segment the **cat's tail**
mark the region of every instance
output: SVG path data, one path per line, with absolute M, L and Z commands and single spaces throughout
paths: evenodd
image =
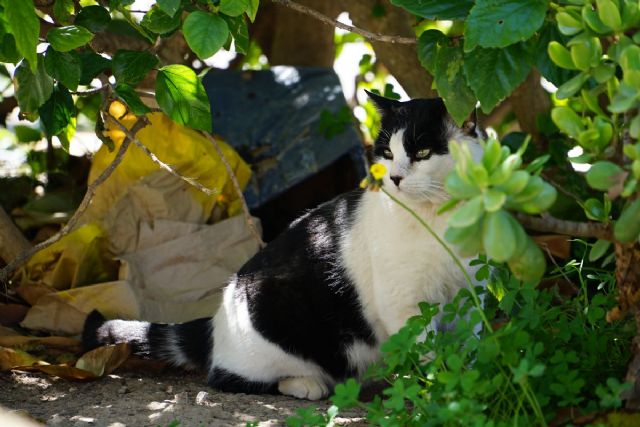
M 189 368 L 208 368 L 213 346 L 212 329 L 212 318 L 202 318 L 179 324 L 164 324 L 141 321 L 113 320 L 107 320 L 99 311 L 95 310 L 90 313 L 85 322 L 82 337 L 83 348 L 87 351 L 106 344 L 128 343 L 132 346 L 135 353 L 148 355 L 155 359 L 165 361 L 173 365 Z

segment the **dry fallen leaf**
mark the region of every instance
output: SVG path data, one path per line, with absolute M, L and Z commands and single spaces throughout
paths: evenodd
M 46 347 L 62 349 L 72 352 L 77 352 L 81 351 L 81 342 L 74 338 L 54 336 L 48 337 L 35 337 L 27 336 L 14 335 L 10 336 L 0 336 L 0 346 L 9 347 L 13 347 L 29 345 L 40 345 Z
M 5 347 L 0 347 L 0 371 L 4 371 L 23 366 L 29 366 L 33 364 L 38 362 L 39 360 L 25 351 L 13 349 Z
M 131 347 L 125 343 L 99 347 L 83 355 L 76 363 L 76 367 L 89 372 L 98 377 L 111 373 L 127 359 L 131 353 Z

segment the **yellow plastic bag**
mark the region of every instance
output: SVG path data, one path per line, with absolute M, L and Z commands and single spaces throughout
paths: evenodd
M 203 207 L 202 223 L 208 219 L 216 203 L 224 203 L 229 217 L 239 213 L 241 207 L 239 199 L 223 164 L 217 152 L 210 141 L 199 133 L 174 122 L 166 115 L 160 112 L 147 114 L 150 124 L 137 133 L 138 139 L 163 162 L 169 165 L 183 176 L 194 179 L 204 186 L 218 193 L 214 196 L 209 196 L 196 188 L 185 183 L 187 190 Z M 158 164 L 154 163 L 137 145 L 131 144 L 121 163 L 108 180 L 98 189 L 90 214 L 97 215 L 108 208 L 122 194 L 122 190 L 138 180 L 161 169 Z M 126 135 L 115 124 L 107 119 L 105 135 L 113 141 L 116 149 L 111 152 L 104 145 L 95 155 L 89 177 L 90 183 L 111 163 Z M 219 143 L 243 190 L 252 175 L 250 168 L 228 144 L 219 139 Z M 119 121 L 130 130 L 136 120 L 136 116 L 129 113 L 122 116 L 126 109 L 122 104 L 116 101 L 111 104 L 109 111 L 115 117 L 122 117 Z

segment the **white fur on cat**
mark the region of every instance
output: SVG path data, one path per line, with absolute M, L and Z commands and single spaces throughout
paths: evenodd
M 379 344 L 400 329 L 409 317 L 419 314 L 418 303 L 424 301 L 446 303 L 466 284 L 463 275 L 442 246 L 407 212 L 382 192 L 365 192 L 358 209 L 353 226 L 342 236 L 339 249 L 344 263 L 342 267 L 356 286 L 365 317 L 372 327 Z M 315 399 L 324 398 L 335 381 L 316 364 L 287 353 L 258 333 L 251 324 L 246 298 L 236 296 L 235 280 L 225 290 L 223 305 L 214 318 L 214 352 L 212 368 L 219 367 L 232 372 L 241 372 L 253 381 L 278 382 L 280 392 L 300 398 Z M 410 163 L 402 144 L 404 129 L 391 134 L 390 145 L 394 160 L 380 160 L 390 172 L 384 178 L 384 188 L 414 209 L 441 237 L 444 233 L 448 215 L 437 215 L 436 210 L 447 197 L 443 185 L 444 179 L 455 163 L 450 155 L 435 155 L 428 160 Z M 379 357 L 379 348 L 356 341 L 348 350 L 349 363 L 361 374 Z M 457 134 L 459 140 L 466 139 L 475 158 L 480 156 L 480 147 L 475 141 Z M 398 189 L 390 179 L 390 175 L 403 176 Z M 438 327 L 436 318 L 430 327 L 434 329 Z

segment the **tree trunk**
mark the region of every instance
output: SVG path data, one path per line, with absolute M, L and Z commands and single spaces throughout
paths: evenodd
M 511 95 L 510 102 L 519 124 L 522 131 L 531 135 L 533 141 L 541 152 L 547 152 L 547 143 L 538 130 L 536 123 L 536 119 L 538 115 L 548 112 L 551 106 L 549 95 L 542 87 L 540 83 L 540 75 L 537 70 L 533 70 L 522 84 Z
M 634 385 L 628 392 L 625 397 L 627 400 L 626 408 L 635 410 L 640 409 L 640 244 L 637 242 L 630 244 L 615 243 L 616 263 L 616 278 L 618 286 L 618 311 L 612 310 L 616 313 L 612 317 L 623 315 L 629 310 L 635 317 L 637 331 L 631 346 L 632 354 L 632 359 L 628 367 L 626 376 L 626 380 Z
M 271 4 L 272 12 L 268 10 L 261 10 L 259 14 L 260 20 L 256 29 L 261 33 L 258 38 L 262 43 L 263 51 L 268 58 L 271 65 L 311 66 L 332 67 L 335 59 L 334 28 L 322 22 L 315 18 L 301 13 L 284 6 Z M 341 10 L 335 1 L 319 0 L 298 0 L 299 3 L 335 19 Z
M 17 255 L 29 249 L 31 245 L 20 231 L 14 224 L 10 217 L 6 213 L 2 207 L 0 207 L 0 256 L 7 264 L 13 260 Z

